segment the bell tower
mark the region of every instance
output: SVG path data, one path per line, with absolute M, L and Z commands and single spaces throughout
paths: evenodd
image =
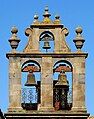
M 7 119 L 9 118 L 14 119 L 19 118 L 33 118 L 51 118 L 62 119 L 67 118 L 74 119 L 78 118 L 79 119 L 84 118 L 82 119 L 87 119 L 89 115 L 86 108 L 85 103 L 85 61 L 88 55 L 88 53 L 86 53 L 81 50 L 83 45 L 85 41 L 83 37 L 82 36 L 82 31 L 83 31 L 81 27 L 77 27 L 75 31 L 76 32 L 76 36 L 73 41 L 74 42 L 77 49 L 75 52 L 72 52 L 68 45 L 66 41 L 66 38 L 69 33 L 68 29 L 62 24 L 61 25 L 60 16 L 56 15 L 55 20 L 51 20 L 50 18 L 51 14 L 49 12 L 48 7 L 46 7 L 43 16 L 43 20 L 39 21 L 38 15 L 34 15 L 34 20 L 30 27 L 26 28 L 25 33 L 28 39 L 26 46 L 21 53 L 16 50 L 20 41 L 20 40 L 17 35 L 18 29 L 14 26 L 11 31 L 12 34 L 10 40 L 9 38 L 10 45 L 12 49 L 11 52 L 7 53 L 6 55 L 9 60 L 9 101 L 8 112 L 4 115 Z

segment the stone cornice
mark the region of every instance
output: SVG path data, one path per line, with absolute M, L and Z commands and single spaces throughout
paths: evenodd
M 50 29 L 53 28 L 63 28 L 65 26 L 62 24 L 33 24 L 29 26 L 31 27 L 29 28 L 42 28 L 40 29 L 46 28 L 44 29 L 48 28 Z
M 7 58 L 11 57 L 15 57 L 28 58 L 28 57 L 32 58 L 36 58 L 47 57 L 60 58 L 70 58 L 79 57 L 83 57 L 87 58 L 88 54 L 89 53 L 78 52 L 74 52 L 70 53 L 72 52 L 62 53 L 39 53 L 41 52 L 37 53 L 25 53 L 21 52 L 23 53 L 19 52 L 20 53 L 16 52 L 18 53 L 7 53 L 6 56 Z
M 34 112 L 31 111 L 31 113 L 22 113 L 24 112 L 20 113 L 22 112 L 18 113 L 12 113 L 14 112 L 10 113 L 5 113 L 5 117 L 8 118 L 12 119 L 12 118 L 16 119 L 17 118 L 21 119 L 19 118 L 28 118 L 26 119 L 31 118 L 32 118 L 32 117 L 36 119 L 41 118 L 48 118 L 46 117 L 55 118 L 66 118 L 64 117 L 69 118 L 76 118 L 74 119 L 78 118 L 82 118 L 83 119 L 88 118 L 89 114 L 87 113 L 83 113 L 79 112 L 81 113 L 75 112 L 77 113 L 73 112 L 75 113 L 68 111 L 66 111 L 66 113 L 62 111 L 60 112 L 56 111 L 58 112 L 54 111 L 56 112 L 41 112 L 35 111 L 37 112 L 32 111 Z

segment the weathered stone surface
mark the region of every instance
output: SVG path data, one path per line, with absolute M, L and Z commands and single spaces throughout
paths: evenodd
M 9 119 L 15 118 L 14 119 L 20 118 L 18 119 L 23 118 L 32 119 L 30 118 L 35 119 L 45 119 L 43 118 L 50 119 L 88 119 L 86 118 L 90 115 L 89 114 L 85 114 L 80 112 L 81 113 L 77 113 L 73 112 L 75 113 L 69 112 L 65 111 L 67 112 L 60 111 L 62 112 L 58 111 L 57 112 L 51 111 L 47 112 L 41 111 L 37 111 L 39 112 L 31 111 L 33 112 L 25 113 L 22 112 L 18 113 L 13 112 L 15 113 L 9 113 L 5 114 L 5 117 Z
M 85 61 L 84 57 L 82 58 L 78 59 L 80 58 L 75 58 L 74 68 L 73 75 L 73 105 L 72 109 L 75 110 L 81 111 L 79 110 L 84 111 L 86 111 L 85 102 L 85 68 L 83 67 L 82 66 L 83 61 Z
M 52 63 L 53 65 L 53 61 L 52 57 L 42 57 L 42 64 L 41 75 L 42 73 L 41 78 L 41 103 L 39 109 L 40 110 L 44 110 L 45 111 L 46 110 L 47 111 L 55 109 L 53 107 L 53 82 L 52 75 L 53 71 L 53 67 Z
M 87 118 L 89 119 L 94 119 L 94 116 L 90 116 L 90 117 Z
M 21 110 L 21 69 L 20 62 L 20 58 L 16 58 L 10 57 L 9 60 L 10 61 L 9 66 L 9 108 L 8 109 L 9 111 L 14 110 L 16 111 L 18 107 L 18 110 L 20 108 Z

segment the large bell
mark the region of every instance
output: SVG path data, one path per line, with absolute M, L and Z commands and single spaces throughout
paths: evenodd
M 44 44 L 43 49 L 47 49 L 45 50 L 48 51 L 46 50 L 51 48 L 48 41 L 44 41 Z
M 69 81 L 68 83 L 67 77 L 64 71 L 61 71 L 59 75 L 58 76 L 58 82 L 54 85 L 57 86 L 62 86 L 60 87 L 65 86 L 69 86 Z
M 28 75 L 27 76 L 27 80 L 25 84 L 25 86 L 36 86 L 37 85 L 35 79 L 35 75 L 34 75 L 32 70 L 30 70 Z

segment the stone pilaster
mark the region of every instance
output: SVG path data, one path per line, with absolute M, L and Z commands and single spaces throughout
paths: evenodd
M 9 104 L 8 111 L 17 111 L 21 110 L 21 73 L 20 58 L 18 57 L 9 57 Z
M 74 61 L 73 76 L 73 105 L 72 109 L 73 111 L 77 111 L 86 112 L 85 101 L 85 58 L 83 57 L 78 57 L 74 59 L 76 61 Z
M 39 52 L 39 30 L 40 29 L 36 28 L 34 29 L 33 30 L 32 38 L 31 41 L 32 39 L 32 44 L 30 44 L 32 48 L 31 51 L 32 52 Z
M 41 77 L 41 103 L 39 109 L 39 110 L 44 111 L 52 111 L 54 109 L 53 106 L 53 81 L 52 77 L 53 73 L 53 62 L 52 57 L 42 57 L 42 62 Z
M 55 31 L 55 38 L 54 43 L 55 41 L 54 46 L 55 44 L 55 50 L 54 48 L 55 52 L 59 52 L 60 50 L 60 36 L 58 28 L 56 28 Z

